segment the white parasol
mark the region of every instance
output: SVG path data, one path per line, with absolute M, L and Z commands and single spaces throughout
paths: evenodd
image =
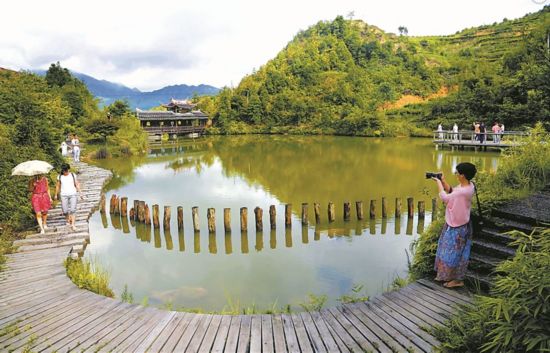
M 48 172 L 53 169 L 53 166 L 48 163 L 44 161 L 36 160 L 30 160 L 32 161 L 27 161 L 19 164 L 12 169 L 12 175 L 26 176 L 30 176 L 49 173 Z

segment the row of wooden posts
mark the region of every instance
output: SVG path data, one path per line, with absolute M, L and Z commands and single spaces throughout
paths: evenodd
M 152 220 L 148 204 L 140 200 L 134 200 L 133 207 L 128 211 L 128 198 L 112 194 L 110 201 L 109 213 L 119 215 L 148 225 L 152 224 L 156 228 L 160 228 L 159 215 L 159 204 L 152 205 Z M 208 230 L 212 233 L 216 232 L 215 208 L 207 208 L 207 217 Z M 248 231 L 248 211 L 247 207 L 240 207 L 240 231 Z M 263 231 L 263 209 L 257 206 L 254 210 L 256 230 Z M 231 208 L 224 208 L 224 232 L 231 232 Z M 195 205 L 192 209 L 192 220 L 194 231 L 199 233 L 199 209 Z M 163 227 L 169 230 L 171 217 L 171 206 L 164 206 Z M 309 203 L 302 203 L 301 214 L 301 221 L 303 225 L 308 225 Z M 285 227 L 291 227 L 292 215 L 292 204 L 285 204 Z M 270 229 L 276 229 L 276 206 L 272 204 L 269 208 Z M 333 202 L 329 202 L 327 208 L 328 222 L 334 222 L 336 218 L 335 211 L 335 206 Z M 343 206 L 343 218 L 346 222 L 351 220 L 351 202 L 345 202 Z M 355 204 L 357 220 L 363 220 L 365 216 L 363 210 L 363 202 L 358 200 Z M 407 212 L 408 218 L 414 218 L 414 199 L 410 196 L 407 200 Z M 183 229 L 183 207 L 177 206 L 177 219 L 178 229 Z M 425 201 L 418 201 L 418 219 L 425 219 Z M 400 219 L 402 206 L 401 198 L 395 198 L 395 217 Z M 313 207 L 316 223 L 321 223 L 320 203 L 314 203 Z M 376 219 L 376 200 L 370 200 L 369 219 Z M 382 197 L 382 219 L 388 216 L 386 198 Z M 106 196 L 102 194 L 99 208 L 102 213 L 106 213 Z M 432 221 L 437 217 L 437 201 L 434 197 L 432 201 Z

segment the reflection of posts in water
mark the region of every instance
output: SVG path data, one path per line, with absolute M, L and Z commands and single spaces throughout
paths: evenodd
M 173 248 L 173 243 L 171 235 L 170 229 L 166 229 L 164 230 L 164 234 L 166 245 L 166 249 L 168 250 L 172 250 Z
M 216 229 L 215 218 L 215 209 L 213 208 L 208 208 L 207 211 L 207 221 L 208 229 L 209 233 L 215 233 Z
M 376 218 L 376 200 L 370 200 L 370 208 L 369 215 L 371 220 Z
M 424 219 L 425 215 L 425 201 L 418 201 L 418 218 L 420 219 Z
M 152 207 L 153 219 L 153 224 L 154 228 L 158 228 L 160 227 L 159 216 L 159 206 L 158 204 L 154 204 Z
M 199 219 L 198 211 L 198 207 L 197 206 L 193 206 L 195 207 L 192 207 L 192 220 L 194 232 L 196 233 L 200 232 Z
M 355 224 L 355 235 L 358 236 L 362 235 L 363 228 L 362 227 L 362 222 L 358 220 Z
M 276 229 L 276 209 L 275 205 L 270 205 L 269 211 L 270 221 L 270 228 L 272 229 Z
M 374 219 L 370 219 L 369 222 L 369 226 L 370 234 L 372 235 L 376 234 L 376 223 Z
M 386 234 L 387 226 L 387 218 L 383 218 L 381 224 L 381 234 Z
M 196 231 L 194 233 L 194 253 L 200 253 L 201 246 L 200 241 L 200 232 Z
M 306 226 L 302 226 L 302 242 L 303 244 L 307 244 L 309 243 L 308 236 L 308 227 Z
M 151 241 L 151 233 L 152 229 L 151 225 L 145 225 L 145 238 L 148 243 L 152 242 Z
M 289 228 L 285 229 L 285 246 L 288 247 L 292 247 L 292 228 Z
M 245 207 L 241 207 L 240 210 L 240 226 L 241 232 L 247 232 L 248 227 L 247 214 L 247 208 Z
M 264 245 L 263 242 L 263 232 L 259 231 L 257 231 L 256 234 L 256 240 L 255 249 L 256 251 L 260 251 L 262 250 Z
M 277 232 L 273 229 L 271 230 L 270 231 L 270 247 L 271 249 L 275 249 L 277 244 L 276 233 Z
M 256 232 L 262 232 L 263 230 L 263 209 L 259 207 L 256 207 L 254 210 L 255 218 Z
M 346 202 L 344 202 L 343 211 L 343 217 L 344 221 L 349 221 L 351 217 L 351 209 L 350 202 L 348 201 Z
M 209 235 L 209 251 L 211 254 L 215 254 L 217 253 L 217 249 L 216 236 L 215 232 L 210 232 Z
M 224 208 L 224 229 L 225 233 L 230 233 L 231 231 L 231 209 L 229 208 Z
M 395 219 L 394 228 L 394 232 L 396 235 L 400 234 L 401 226 L 401 219 L 400 217 L 396 217 Z
M 164 214 L 163 225 L 165 230 L 170 229 L 171 211 L 171 206 L 164 206 Z
M 101 193 L 100 204 L 100 211 L 102 214 L 106 213 L 106 197 L 104 193 Z
M 410 198 L 407 198 L 407 204 L 408 218 L 413 218 L 414 216 L 414 200 L 412 197 L 408 197 Z
M 123 216 L 125 217 L 121 217 L 122 227 L 123 232 L 124 234 L 128 234 L 130 233 L 129 224 L 127 216 Z
M 183 230 L 183 208 L 182 206 L 178 206 L 177 209 L 177 220 L 178 230 Z
M 412 235 L 413 229 L 413 219 L 412 217 L 408 217 L 407 221 L 406 234 L 407 235 Z
M 185 245 L 184 232 L 183 228 L 182 228 L 178 230 L 178 235 L 179 247 L 179 251 L 181 252 L 185 251 Z
M 122 197 L 120 201 L 120 213 L 123 218 L 126 218 L 127 216 L 127 204 L 128 198 L 126 197 Z
M 285 227 L 287 228 L 291 227 L 292 206 L 292 205 L 293 204 L 286 204 L 285 207 Z
M 438 199 L 434 198 L 432 200 L 432 221 L 434 221 L 437 217 L 437 200 Z
M 232 241 L 231 234 L 230 232 L 225 234 L 225 253 L 227 254 L 231 254 L 232 252 Z
M 320 239 L 320 231 L 318 227 L 316 227 L 314 233 L 314 239 L 315 241 L 319 241 Z
M 136 237 L 142 241 L 143 242 L 147 241 L 146 240 L 146 232 L 145 225 L 141 223 L 137 222 L 135 227 L 136 231 Z
M 386 198 L 384 197 L 382 197 L 382 204 L 381 208 L 382 212 L 382 217 L 383 219 L 387 218 L 387 207 Z
M 363 202 L 361 201 L 356 201 L 356 208 L 357 220 L 363 220 L 364 216 L 363 207 Z
M 335 218 L 335 207 L 333 202 L 329 202 L 328 205 L 328 211 L 327 209 L 328 217 L 328 221 L 329 223 L 334 222 Z
M 319 224 L 321 222 L 320 213 L 320 204 L 316 202 L 314 204 L 314 210 L 316 223 Z
M 400 219 L 401 215 L 402 202 L 401 198 L 396 198 L 395 201 L 395 217 Z
M 113 227 L 114 228 L 118 230 L 121 229 L 121 223 L 120 216 L 116 214 L 111 214 L 110 219 L 111 217 L 111 223 Z
M 245 231 L 241 231 L 241 253 L 246 254 L 249 252 L 248 237 L 248 233 L 245 229 Z
M 308 203 L 302 203 L 302 210 L 301 217 L 302 225 L 307 225 L 308 223 Z
M 417 234 L 419 234 L 423 233 L 425 224 L 425 220 L 424 218 L 420 218 L 418 219 L 417 230 Z
M 103 227 L 104 228 L 108 228 L 108 221 L 106 215 L 106 213 L 102 212 L 104 213 L 100 213 L 101 215 L 101 219 Z

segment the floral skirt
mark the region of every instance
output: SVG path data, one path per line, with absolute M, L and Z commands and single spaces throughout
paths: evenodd
M 472 233 L 471 222 L 458 227 L 451 227 L 445 224 L 439 239 L 434 268 L 437 273 L 436 280 L 444 281 L 459 280 L 463 281 L 468 264 L 472 242 L 471 235 Z

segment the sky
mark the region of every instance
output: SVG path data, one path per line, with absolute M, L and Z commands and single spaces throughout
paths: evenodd
M 452 34 L 461 29 L 500 21 L 504 18 L 513 19 L 537 11 L 550 4 L 550 0 L 376 0 L 340 0 L 336 1 L 314 0 L 279 0 L 270 2 L 258 0 L 204 0 L 200 1 L 174 0 L 137 1 L 115 0 L 76 1 L 72 0 L 19 0 L 4 2 L 0 7 L 0 67 L 16 70 L 47 69 L 52 62 L 59 61 L 63 67 L 95 77 L 148 91 L 175 84 L 208 84 L 218 87 L 237 86 L 241 79 L 273 58 L 300 30 L 304 30 L 322 20 L 333 20 L 337 15 L 348 16 L 352 11 L 355 19 L 360 19 L 387 32 L 396 33 L 399 26 L 407 26 L 410 35 L 439 35 Z

